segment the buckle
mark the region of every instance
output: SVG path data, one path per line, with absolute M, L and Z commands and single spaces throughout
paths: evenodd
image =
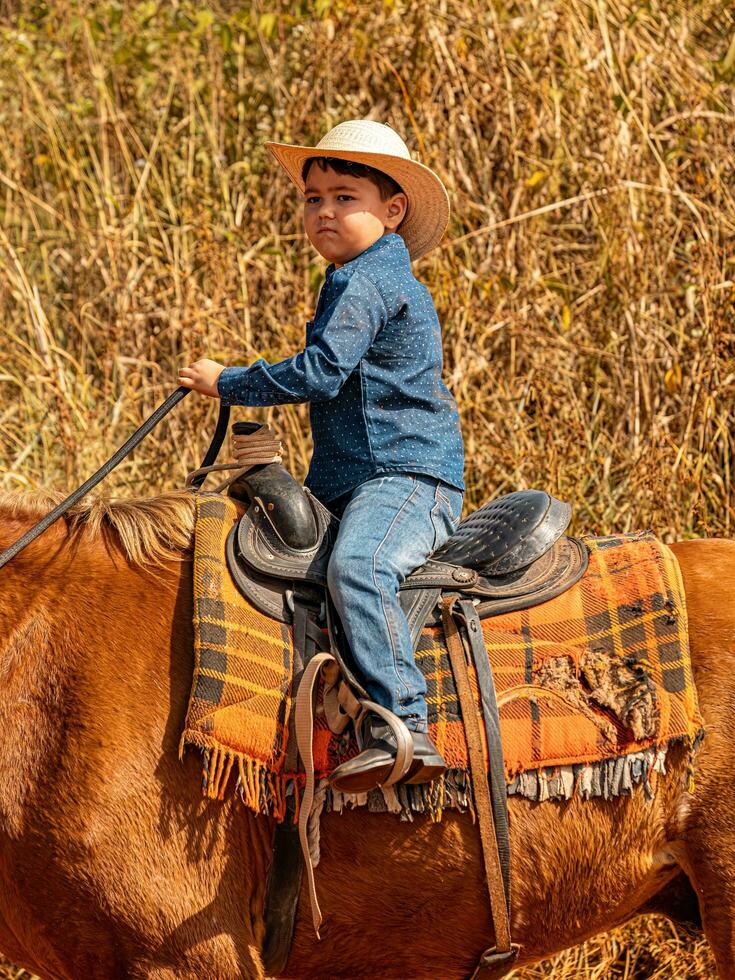
M 298 602 L 298 604 L 314 614 L 318 625 L 326 625 L 326 604 L 325 599 L 317 602 L 312 598 L 302 594 L 293 589 L 285 589 L 284 596 L 286 606 L 293 616 L 295 612 L 295 603 Z
M 520 949 L 519 944 L 511 943 L 510 949 L 505 951 L 497 951 L 496 947 L 491 947 L 482 954 L 475 971 L 469 980 L 498 980 L 510 971 L 518 956 Z

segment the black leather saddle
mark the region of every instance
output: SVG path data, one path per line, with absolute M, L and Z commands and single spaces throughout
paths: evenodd
M 463 521 L 451 538 L 403 582 L 399 596 L 416 645 L 425 624 L 439 623 L 438 605 L 442 592 L 458 592 L 472 599 L 481 618 L 531 606 L 555 597 L 580 579 L 587 566 L 588 554 L 583 542 L 563 535 L 571 518 L 571 507 L 539 489 L 514 492 L 484 505 Z M 228 537 L 226 553 L 229 570 L 238 588 L 255 607 L 270 616 L 286 623 L 293 623 L 295 604 L 307 603 L 325 625 L 327 620 L 327 568 L 340 520 L 305 489 L 279 464 L 271 463 L 250 472 L 229 489 L 247 504 L 247 509 Z

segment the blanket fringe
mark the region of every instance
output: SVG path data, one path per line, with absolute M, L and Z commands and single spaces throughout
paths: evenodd
M 667 750 L 675 740 L 627 755 L 594 762 L 543 768 L 519 773 L 507 784 L 508 796 L 518 795 L 536 802 L 551 800 L 569 800 L 576 795 L 586 800 L 596 798 L 610 799 L 631 794 L 640 786 L 648 799 L 655 797 L 653 774 L 664 775 Z M 264 764 L 241 753 L 220 747 L 199 732 L 186 732 L 181 742 L 180 755 L 188 744 L 200 748 L 203 758 L 203 793 L 211 799 L 224 800 L 234 770 L 237 775 L 235 790 L 248 808 L 256 814 L 268 815 L 279 821 L 285 819 L 287 797 L 295 794 L 294 820 L 298 820 L 300 796 L 299 789 L 304 774 L 279 776 Z M 366 806 L 369 812 L 390 812 L 409 822 L 417 812 L 440 822 L 444 810 L 450 808 L 475 814 L 468 772 L 460 769 L 449 769 L 441 779 L 425 785 L 402 785 L 377 789 L 361 794 L 343 794 L 320 782 L 320 809 L 340 813 L 346 808 Z M 701 730 L 694 738 L 685 738 L 689 751 L 687 782 L 691 785 L 694 755 L 703 735 Z
M 299 779 L 292 776 L 280 776 L 274 773 L 269 766 L 244 754 L 218 745 L 215 740 L 197 732 L 187 731 L 181 738 L 178 755 L 182 759 L 187 746 L 198 748 L 202 754 L 202 790 L 204 795 L 211 799 L 224 800 L 234 772 L 236 776 L 235 792 L 253 813 L 271 816 L 281 822 L 286 814 L 286 799 L 290 787 Z

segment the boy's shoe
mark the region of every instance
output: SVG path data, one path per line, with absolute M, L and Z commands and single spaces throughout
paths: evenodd
M 408 784 L 419 784 L 429 782 L 437 778 L 447 770 L 446 762 L 428 734 L 421 732 L 412 732 L 414 747 L 414 755 L 412 764 L 402 782 Z
M 389 725 L 375 714 L 368 721 L 369 728 L 363 750 L 356 756 L 337 767 L 328 778 L 332 788 L 344 793 L 364 793 L 383 783 L 390 775 L 396 758 L 397 746 L 395 737 Z M 411 731 L 414 748 L 413 762 L 402 782 L 414 784 L 430 781 L 445 771 L 447 765 L 427 733 Z

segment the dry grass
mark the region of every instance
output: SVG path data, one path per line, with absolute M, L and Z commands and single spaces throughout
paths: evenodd
M 372 115 L 403 132 L 413 150 L 446 181 L 454 209 L 444 244 L 417 264 L 414 271 L 430 287 L 446 333 L 446 377 L 460 403 L 468 452 L 468 505 L 521 486 L 543 486 L 574 503 L 576 530 L 601 532 L 651 526 L 665 537 L 730 533 L 735 516 L 732 482 L 735 373 L 735 164 L 735 12 L 720 0 L 675 3 L 662 0 L 426 0 L 236 3 L 0 2 L 0 485 L 7 489 L 74 486 L 87 476 L 174 387 L 178 364 L 205 353 L 231 364 L 284 356 L 299 346 L 325 267 L 304 238 L 296 196 L 263 147 L 265 138 L 311 142 L 342 119 Z M 682 942 L 658 923 L 639 923 L 525 976 L 708 977 L 701 947 Z M 107 492 L 125 496 L 179 487 L 207 444 L 215 405 L 193 395 L 108 479 Z M 304 405 L 248 415 L 271 418 L 288 445 L 288 463 L 302 476 L 310 453 Z
M 0 977 L 3 980 L 38 980 L 36 976 L 16 966 L 7 960 L 0 958 Z

